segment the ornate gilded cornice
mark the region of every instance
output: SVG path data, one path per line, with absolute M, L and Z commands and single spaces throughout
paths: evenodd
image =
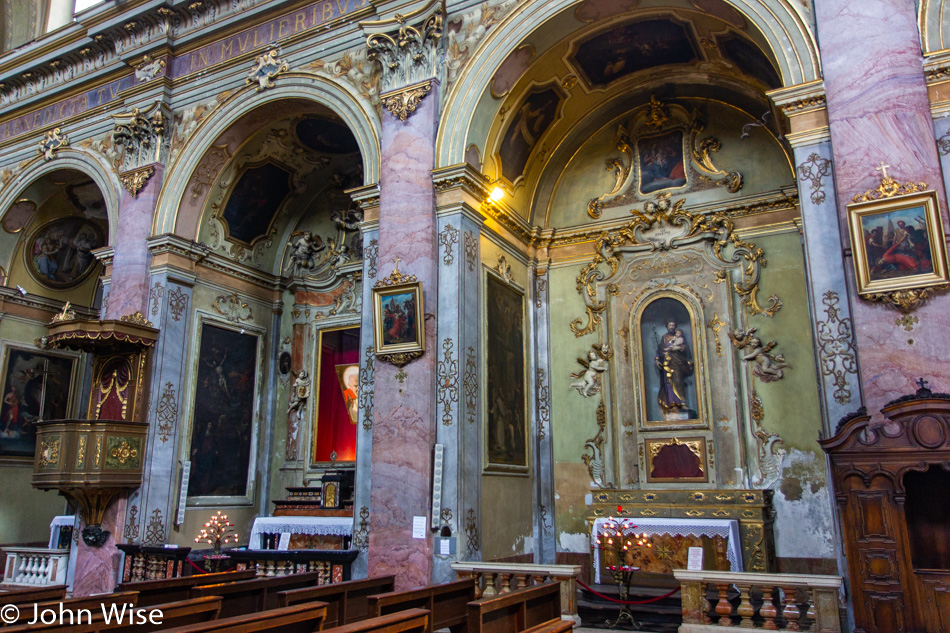
M 827 103 L 822 80 L 816 80 L 802 84 L 770 91 L 766 93 L 787 117 L 826 107 Z
M 141 168 L 119 174 L 119 178 L 125 188 L 129 191 L 134 199 L 137 194 L 145 185 L 148 180 L 154 173 L 154 167 L 150 165 Z
M 482 201 L 487 200 L 489 193 L 489 179 L 469 163 L 462 163 L 432 171 L 433 183 L 436 192 L 440 193 L 454 189 L 461 189 L 473 197 Z
M 161 162 L 164 154 L 163 150 L 167 148 L 170 136 L 168 132 L 170 118 L 167 106 L 158 101 L 143 109 L 135 107 L 130 112 L 111 116 L 115 122 L 112 135 L 114 146 L 122 148 L 121 166 L 128 171 L 153 163 Z
M 417 108 L 422 99 L 431 92 L 432 80 L 427 81 L 381 95 L 380 100 L 383 106 L 395 117 L 404 122 Z

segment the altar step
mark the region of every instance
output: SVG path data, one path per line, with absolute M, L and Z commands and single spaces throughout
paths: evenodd
M 640 631 L 658 633 L 675 633 L 682 622 L 682 616 L 680 595 L 677 593 L 667 598 L 646 604 L 628 606 L 636 622 L 640 624 Z M 622 622 L 611 628 L 607 626 L 606 621 L 615 621 L 621 608 L 620 604 L 601 598 L 580 587 L 578 594 L 578 611 L 583 628 L 594 629 L 604 632 L 637 630 L 630 626 L 629 622 Z M 678 582 L 664 580 L 656 582 L 648 582 L 638 586 L 631 586 L 628 600 L 637 601 L 648 600 L 662 596 L 679 587 Z M 619 593 L 616 585 L 598 584 L 591 587 L 605 596 L 619 599 Z

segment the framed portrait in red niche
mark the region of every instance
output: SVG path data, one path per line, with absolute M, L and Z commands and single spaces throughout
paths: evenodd
M 324 467 L 343 463 L 355 463 L 359 406 L 360 382 L 359 359 L 360 329 L 357 325 L 320 330 L 318 334 L 319 346 L 318 350 L 315 417 L 313 425 L 311 464 Z
M 704 437 L 671 438 L 645 439 L 645 448 L 648 483 L 678 483 L 689 482 L 704 483 L 708 481 L 706 453 L 706 441 Z

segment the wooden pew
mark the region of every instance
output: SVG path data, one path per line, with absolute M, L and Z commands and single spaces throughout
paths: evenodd
M 369 618 L 369 608 L 368 597 L 375 594 L 394 591 L 395 576 L 384 576 L 305 588 L 281 591 L 276 593 L 278 607 L 283 607 L 310 601 L 320 601 L 328 604 L 325 627 L 339 626 L 344 624 L 363 620 Z
M 117 586 L 115 591 L 139 591 L 138 606 L 149 606 L 188 599 L 192 588 L 198 586 L 253 579 L 256 575 L 255 570 L 247 570 L 194 575 L 174 578 L 122 583 Z
M 65 585 L 52 586 L 39 588 L 28 588 L 5 589 L 0 592 L 0 606 L 4 606 L 8 604 L 18 605 L 27 604 L 31 605 L 38 602 L 42 602 L 59 600 L 64 598 L 67 590 Z
M 573 630 L 574 626 L 574 620 L 563 620 L 559 618 L 538 625 L 525 630 L 523 633 L 567 633 Z
M 58 613 L 61 604 L 64 611 L 77 613 L 81 610 L 88 610 L 94 618 L 97 614 L 101 617 L 103 605 L 107 608 L 114 604 L 130 604 L 134 607 L 137 603 L 138 592 L 131 591 L 127 592 L 111 593 L 65 599 L 63 598 L 40 602 L 32 602 L 18 605 L 20 612 L 18 622 L 31 620 L 35 613 L 41 613 L 45 610 L 53 610 Z
M 406 591 L 385 593 L 368 597 L 369 617 L 377 617 L 413 608 L 430 610 L 429 622 L 426 629 L 427 633 L 448 627 L 455 633 L 466 630 L 467 620 L 466 605 L 475 599 L 475 580 L 470 578 L 444 584 L 434 585 Z
M 101 608 L 92 611 L 92 622 L 88 623 L 58 626 L 53 626 L 39 623 L 31 625 L 23 624 L 0 628 L 5 633 L 34 633 L 40 631 L 50 631 L 56 633 L 98 633 L 104 631 L 111 633 L 147 633 L 153 631 L 160 631 L 170 627 L 175 627 L 212 620 L 216 618 L 220 609 L 221 597 L 213 597 L 192 599 L 147 607 L 146 610 L 158 609 L 162 611 L 162 621 L 160 625 L 144 624 L 128 624 L 129 615 L 125 616 L 125 624 L 112 620 L 108 625 L 105 621 Z M 32 619 L 32 611 L 26 615 L 27 620 Z
M 505 593 L 493 598 L 468 603 L 468 633 L 507 633 L 520 632 L 555 619 L 560 619 L 561 610 L 560 583 L 554 582 Z
M 328 629 L 324 629 L 323 633 L 423 633 L 429 629 L 429 611 L 422 609 L 408 609 L 396 613 L 352 623 Z
M 201 586 L 192 588 L 189 596 L 193 598 L 215 595 L 221 596 L 223 600 L 219 617 L 226 618 L 279 607 L 276 593 L 284 590 L 311 587 L 317 583 L 321 574 L 317 572 L 305 573 L 254 579 L 235 582 Z
M 273 631 L 281 633 L 310 633 L 321 631 L 326 613 L 326 604 L 318 602 L 309 602 L 292 606 L 239 616 L 230 617 L 202 623 L 162 630 L 166 633 L 248 633 L 266 631 Z

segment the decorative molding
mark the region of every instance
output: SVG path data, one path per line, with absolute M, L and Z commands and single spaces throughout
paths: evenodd
M 139 535 L 140 527 L 138 523 L 138 506 L 134 504 L 130 506 L 127 520 L 123 532 L 123 537 L 126 543 L 131 543 L 140 536 Z
M 165 543 L 166 533 L 166 529 L 161 510 L 156 507 L 152 513 L 146 528 L 143 544 L 150 545 L 160 545 Z
M 221 169 L 228 161 L 232 155 L 227 145 L 224 144 L 211 146 L 196 167 L 191 188 L 192 195 L 192 199 L 195 200 L 204 193 L 205 188 L 211 188 L 218 176 Z
M 154 324 L 150 321 L 146 319 L 140 311 L 136 311 L 135 313 L 123 316 L 118 319 L 122 322 L 153 328 Z
M 358 397 L 358 406 L 362 411 L 362 424 L 365 431 L 370 431 L 373 425 L 375 357 L 373 351 L 373 345 L 368 345 L 365 350 L 365 361 L 362 370 L 359 374 L 360 386 Z
M 476 423 L 478 395 L 478 371 L 474 346 L 470 346 L 467 348 L 463 382 L 463 389 L 465 400 L 467 422 L 471 425 Z
M 545 370 L 542 368 L 537 368 L 536 373 L 536 387 L 538 426 L 538 440 L 544 440 L 551 423 L 551 413 L 550 388 L 548 384 Z
M 154 172 L 154 167 L 150 165 L 135 170 L 119 174 L 119 180 L 134 199 L 137 194 L 145 185 Z
M 245 84 L 251 85 L 257 83 L 256 91 L 261 92 L 268 88 L 272 88 L 276 85 L 272 82 L 279 74 L 289 71 L 289 65 L 287 61 L 279 58 L 280 51 L 280 47 L 276 45 L 272 45 L 260 55 L 255 58 L 254 66 L 249 72 L 245 80 Z
M 764 430 L 761 424 L 764 418 L 764 409 L 761 398 L 753 391 L 750 401 L 750 411 L 755 425 L 753 431 L 758 446 L 757 455 L 759 475 L 750 484 L 756 488 L 768 489 L 773 487 L 782 477 L 784 459 L 787 454 L 787 450 L 781 446 L 784 442 L 778 434 Z
M 453 358 L 454 350 L 454 343 L 451 339 L 447 338 L 442 341 L 443 359 L 437 362 L 437 401 L 442 407 L 442 422 L 444 426 L 452 426 L 454 417 L 454 407 L 459 401 L 459 361 Z
M 188 306 L 189 297 L 182 290 L 180 286 L 175 286 L 168 294 L 168 308 L 173 320 L 179 322 Z
M 401 260 L 400 258 L 396 258 L 393 272 L 388 276 L 377 281 L 374 285 L 375 288 L 385 287 L 389 287 L 407 283 L 414 283 L 418 281 L 417 277 L 414 275 L 403 275 L 398 269 L 398 264 Z
M 718 313 L 715 313 L 712 319 L 707 322 L 706 327 L 713 331 L 714 341 L 716 349 L 717 355 L 721 357 L 722 355 L 722 347 L 719 335 L 720 332 L 727 324 L 719 318 Z
M 832 166 L 832 162 L 816 153 L 812 153 L 805 161 L 797 167 L 797 172 L 802 181 L 807 181 L 810 185 L 811 190 L 810 199 L 813 204 L 818 205 L 822 204 L 826 197 L 823 188 L 823 178 L 831 175 Z
M 377 356 L 381 359 L 400 368 L 423 355 L 423 351 L 417 351 L 413 352 L 379 354 Z
M 217 296 L 211 307 L 229 321 L 237 323 L 253 319 L 251 309 L 248 304 L 244 302 L 238 297 L 237 293 L 233 293 L 229 296 L 225 295 Z
M 445 251 L 443 257 L 443 262 L 446 266 L 450 266 L 454 261 L 454 256 L 453 245 L 458 244 L 459 240 L 460 231 L 452 226 L 451 224 L 447 224 L 443 230 L 439 235 L 439 245 L 444 247 Z
M 466 263 L 470 272 L 474 272 L 478 261 L 478 238 L 471 231 L 466 231 L 464 235 L 464 246 Z
M 164 445 L 171 437 L 178 417 L 178 405 L 176 397 L 176 392 L 172 382 L 166 382 L 165 386 L 161 394 L 156 410 L 157 434 Z
M 822 303 L 825 307 L 825 320 L 816 320 L 816 337 L 818 345 L 819 366 L 822 376 L 831 378 L 835 388 L 833 395 L 836 402 L 843 405 L 849 403 L 852 395 L 848 379 L 849 375 L 857 375 L 857 355 L 851 318 L 841 318 L 840 299 L 838 293 L 829 289 L 822 295 Z
M 512 270 L 510 265 L 507 262 L 505 254 L 499 254 L 496 265 L 493 269 L 495 271 L 499 274 L 506 283 L 511 284 L 513 280 Z
M 473 559 L 480 549 L 479 533 L 478 528 L 478 522 L 475 510 L 473 508 L 469 508 L 466 515 L 465 524 L 466 543 L 468 558 Z
M 370 240 L 369 245 L 364 248 L 364 257 L 367 263 L 367 274 L 370 279 L 374 279 L 378 273 L 377 263 L 378 259 L 378 239 L 374 239 Z
M 135 76 L 138 81 L 145 82 L 155 78 L 160 73 L 166 68 L 166 62 L 164 58 L 153 59 L 150 55 L 146 54 L 140 63 L 134 66 Z
M 359 526 L 353 535 L 352 544 L 354 548 L 362 552 L 368 551 L 369 514 L 370 515 L 368 506 L 361 506 L 359 513 L 360 521 Z
M 415 85 L 424 80 L 428 81 L 435 76 L 442 57 L 443 20 L 446 13 L 444 0 L 439 0 L 431 3 L 419 11 L 404 15 L 397 12 L 392 19 L 361 22 L 360 27 L 370 32 L 366 40 L 369 60 L 378 64 L 382 68 L 381 83 L 384 101 L 386 93 Z M 381 32 L 396 26 L 396 31 Z M 414 24 L 407 23 L 416 19 L 420 20 Z
M 947 289 L 947 284 L 929 287 L 928 288 L 900 290 L 881 293 L 871 293 L 861 296 L 864 299 L 883 302 L 889 306 L 897 309 L 906 314 L 916 310 L 920 306 L 935 295 L 939 291 Z
M 150 312 L 152 317 L 156 317 L 161 307 L 161 301 L 164 296 L 165 289 L 160 282 L 156 281 L 154 285 L 150 290 L 149 297 L 151 304 Z
M 52 160 L 58 150 L 69 146 L 69 142 L 68 137 L 65 133 L 61 133 L 61 128 L 56 127 L 45 133 L 44 137 L 39 141 L 38 146 L 37 153 L 47 161 Z
M 116 148 L 123 147 L 123 153 L 120 161 L 126 170 L 132 169 L 163 161 L 163 148 L 167 148 L 170 139 L 167 134 L 169 126 L 169 117 L 166 113 L 166 106 L 157 101 L 146 109 L 133 108 L 131 112 L 112 116 L 114 123 L 112 141 Z
M 855 195 L 852 199 L 853 203 L 865 202 L 922 192 L 928 190 L 928 185 L 923 182 L 909 182 L 901 184 L 894 179 L 887 176 L 886 169 L 890 166 L 882 164 L 877 169 L 883 171 L 883 176 L 879 185 L 874 189 L 868 190 L 862 194 Z
M 395 117 L 404 122 L 417 108 L 422 99 L 430 93 L 432 84 L 431 79 L 426 82 L 381 95 L 380 100 L 383 106 Z
M 612 488 L 613 484 L 605 481 L 605 466 L 603 448 L 607 440 L 606 433 L 607 422 L 605 405 L 602 401 L 597 407 L 596 416 L 598 430 L 596 434 L 585 442 L 585 453 L 581 455 L 581 459 L 587 468 L 590 479 L 598 488 Z

